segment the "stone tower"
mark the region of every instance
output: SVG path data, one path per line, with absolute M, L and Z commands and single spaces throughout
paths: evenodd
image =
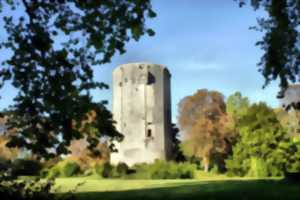
M 125 136 L 124 140 L 120 143 L 115 143 L 119 153 L 111 154 L 111 161 L 114 165 L 120 162 L 124 162 L 130 165 L 145 162 L 147 163 L 152 162 L 156 159 L 161 159 L 165 160 L 171 157 L 171 109 L 170 86 L 170 72 L 163 66 L 155 64 L 139 63 L 131 63 L 118 66 L 113 72 L 113 113 L 116 124 L 117 130 Z

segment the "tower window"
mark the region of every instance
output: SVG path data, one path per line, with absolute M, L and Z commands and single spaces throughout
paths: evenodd
M 148 129 L 147 133 L 147 137 L 150 137 L 148 138 L 152 137 L 152 130 L 150 129 Z

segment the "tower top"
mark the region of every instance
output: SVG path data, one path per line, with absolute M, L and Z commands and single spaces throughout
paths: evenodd
M 148 69 L 152 68 L 152 69 L 154 68 L 159 69 L 163 71 L 166 71 L 170 76 L 170 73 L 166 66 L 158 64 L 151 63 L 145 62 L 132 62 L 134 63 L 129 63 L 120 65 L 113 70 L 113 73 L 116 73 L 114 72 L 127 68 L 125 69 L 129 69 L 134 70 L 134 68 L 138 69 L 138 68 L 142 70 L 148 68 Z

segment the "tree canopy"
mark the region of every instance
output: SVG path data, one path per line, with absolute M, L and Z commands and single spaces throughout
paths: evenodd
M 231 95 L 227 98 L 226 105 L 226 110 L 229 115 L 230 115 L 237 121 L 243 117 L 247 112 L 250 105 L 249 99 L 247 97 L 243 97 L 241 93 L 239 92 L 235 92 L 235 93 Z
M 250 106 L 246 115 L 245 115 L 240 119 L 239 130 L 239 136 L 238 140 L 233 148 L 233 153 L 231 158 L 226 161 L 226 166 L 229 172 L 235 175 L 244 176 L 244 175 L 260 177 L 284 175 L 282 174 L 287 170 L 299 170 L 299 159 L 300 153 L 299 144 L 291 141 L 286 132 L 278 120 L 276 114 L 273 109 L 269 107 L 264 103 L 258 103 Z
M 14 103 L 10 108 L 13 114 L 8 123 L 10 127 L 17 128 L 17 134 L 8 145 L 25 147 L 42 156 L 48 157 L 57 154 L 67 153 L 67 147 L 72 139 L 79 139 L 86 135 L 91 148 L 97 145 L 99 137 L 107 134 L 113 138 L 120 138 L 120 134 L 114 128 L 111 114 L 106 108 L 103 102 L 95 102 L 90 93 L 92 89 L 104 89 L 108 88 L 107 84 L 95 80 L 93 75 L 94 65 L 108 63 L 114 54 L 125 52 L 125 44 L 131 38 L 138 40 L 143 34 L 154 35 L 153 30 L 145 27 L 145 19 L 155 17 L 155 13 L 151 7 L 150 0 L 111 0 L 107 1 L 95 0 L 82 1 L 78 0 L 4 0 L 0 2 L 1 13 L 5 12 L 3 19 L 3 28 L 6 32 L 1 43 L 2 50 L 9 51 L 12 56 L 5 58 L 0 70 L 0 86 L 11 83 L 16 88 L 18 92 L 14 99 Z M 93 134 L 84 133 L 79 131 L 82 122 L 92 110 L 97 114 L 97 120 L 93 121 L 93 126 L 98 130 Z
M 179 116 L 178 118 L 179 126 L 184 135 L 182 146 L 183 147 L 183 151 L 186 155 L 191 157 L 202 158 L 206 172 L 208 171 L 210 163 L 217 154 L 225 153 L 228 149 L 229 141 L 232 135 L 231 119 L 226 113 L 226 106 L 223 95 L 216 91 L 209 91 L 205 89 L 197 91 L 194 95 L 186 97 L 179 102 Z
M 250 0 L 250 4 L 255 10 L 262 9 L 267 13 L 267 17 L 258 19 L 258 26 L 254 28 L 264 33 L 262 40 L 256 43 L 264 52 L 259 63 L 260 68 L 259 70 L 265 78 L 265 86 L 273 80 L 279 79 L 279 83 L 282 89 L 286 89 L 289 83 L 299 81 L 299 68 L 300 60 L 299 37 L 300 11 L 299 0 Z M 245 0 L 237 0 L 241 6 L 248 2 Z M 282 97 L 282 94 L 278 95 Z

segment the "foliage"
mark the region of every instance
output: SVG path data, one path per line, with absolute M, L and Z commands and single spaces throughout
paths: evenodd
M 107 178 L 126 178 L 130 170 L 127 164 L 125 163 L 118 163 L 118 165 L 116 166 L 112 165 L 108 162 L 104 162 L 106 163 L 98 163 L 95 165 L 95 169 L 96 175 L 97 173 L 100 177 Z
M 116 167 L 116 171 L 120 177 L 123 177 L 127 175 L 129 171 L 129 168 L 127 164 L 125 163 L 121 163 L 123 162 L 119 163 L 118 164 Z
M 177 163 L 173 161 L 168 162 L 166 161 L 157 160 L 153 163 L 141 163 L 137 164 L 130 168 L 124 163 L 120 163 L 116 166 L 112 165 L 108 163 L 101 163 L 103 164 L 98 163 L 95 167 L 95 172 L 99 175 L 104 178 L 112 178 L 135 179 L 171 179 L 190 178 L 194 178 L 194 173 L 196 169 L 196 165 L 188 163 Z
M 118 177 L 118 175 L 116 171 L 116 167 L 112 165 L 108 162 L 104 162 L 106 163 L 100 163 L 96 164 L 95 168 L 95 172 L 100 176 L 104 178 L 114 178 Z
M 75 175 L 79 173 L 80 171 L 80 166 L 75 162 L 67 162 L 64 166 L 62 170 L 63 170 L 63 175 L 66 177 L 70 177 Z
M 44 160 L 44 162 L 42 162 L 43 166 L 43 168 L 46 168 L 50 169 L 51 168 L 61 161 L 62 161 L 62 158 L 59 156 L 53 158 L 52 159 Z
M 100 142 L 98 144 L 93 151 L 92 151 L 86 147 L 88 147 L 88 143 L 85 139 L 81 139 L 79 140 L 75 140 L 71 142 L 69 149 L 71 152 L 69 158 L 79 163 L 81 169 L 86 170 L 90 168 L 93 168 L 95 164 L 100 162 L 104 163 L 109 161 L 110 155 L 111 150 L 109 146 L 108 141 Z
M 281 172 L 273 172 L 269 173 L 268 170 L 268 166 L 266 162 L 262 159 L 262 158 L 252 157 L 250 159 L 250 168 L 247 174 L 247 176 L 254 177 L 266 177 L 270 175 L 271 174 L 277 175 L 281 175 Z
M 256 10 L 260 8 L 265 9 L 267 16 L 258 20 L 258 27 L 254 27 L 257 30 L 265 32 L 262 40 L 256 43 L 264 52 L 260 62 L 260 71 L 265 79 L 265 85 L 266 85 L 273 80 L 279 79 L 280 85 L 283 89 L 287 88 L 289 82 L 294 82 L 299 81 L 299 64 L 300 60 L 299 41 L 299 35 L 300 9 L 298 0 L 251 0 L 252 7 Z M 241 6 L 245 4 L 245 0 L 238 0 Z
M 19 150 L 16 148 L 9 148 L 6 146 L 9 141 L 9 137 L 5 135 L 0 135 L 0 156 L 4 158 L 9 160 L 13 160 L 16 159 L 19 153 Z
M 176 124 L 172 123 L 172 130 L 171 134 L 172 138 L 171 137 L 172 143 L 172 151 L 171 156 L 172 154 L 172 159 L 176 161 L 177 162 L 184 162 L 186 159 L 183 153 L 181 147 L 180 149 L 181 140 L 179 138 L 179 130 Z
M 132 168 L 134 168 L 136 172 L 130 176 L 130 178 L 141 179 L 183 179 L 194 178 L 194 173 L 197 167 L 193 164 L 187 163 L 178 163 L 171 161 L 169 162 L 160 160 L 156 160 L 154 163 L 150 164 L 137 164 Z
M 46 178 L 56 178 L 62 176 L 61 169 L 59 166 L 56 166 L 52 167 L 52 168 L 48 170 L 44 170 L 42 174 L 40 174 L 43 178 L 46 174 Z
M 197 91 L 194 95 L 186 97 L 180 101 L 179 108 L 179 117 L 178 119 L 180 128 L 184 135 L 182 146 L 182 149 L 185 155 L 192 157 L 202 158 L 206 172 L 208 171 L 210 162 L 213 161 L 214 157 L 220 154 L 226 155 L 226 153 L 229 149 L 230 141 L 233 136 L 233 122 L 230 117 L 226 113 L 226 106 L 223 95 L 216 91 L 209 91 L 205 89 Z
M 11 163 L 11 161 L 7 160 L 7 159 L 2 157 L 1 155 L 0 158 L 0 173 L 1 173 L 7 170 L 9 167 Z
M 288 154 L 288 161 L 286 165 L 286 172 L 295 172 L 299 173 L 300 171 L 300 141 L 296 140 L 291 140 L 286 150 Z
M 247 114 L 248 109 L 250 105 L 249 99 L 247 97 L 243 97 L 241 93 L 239 92 L 235 92 L 235 93 L 231 95 L 227 98 L 226 105 L 226 110 L 228 114 L 232 116 L 235 122 L 238 122 L 243 116 Z
M 153 30 L 145 27 L 145 19 L 156 17 L 155 13 L 151 7 L 150 0 L 121 0 L 99 1 L 64 0 L 58 1 L 2 0 L 0 4 L 0 12 L 5 13 L 1 24 L 5 34 L 1 35 L 3 39 L 1 46 L 6 51 L 11 53 L 11 57 L 5 57 L 0 70 L 0 86 L 11 83 L 18 91 L 14 99 L 14 104 L 10 107 L 13 115 L 8 122 L 9 128 L 16 128 L 17 134 L 8 145 L 12 146 L 25 147 L 41 157 L 49 157 L 59 154 L 66 154 L 71 140 L 81 138 L 85 135 L 91 149 L 95 148 L 100 137 L 104 135 L 110 136 L 114 139 L 120 138 L 120 134 L 114 128 L 111 114 L 107 109 L 104 102 L 94 102 L 90 93 L 92 89 L 104 89 L 109 87 L 104 83 L 95 81 L 93 73 L 95 65 L 107 63 L 116 52 L 125 53 L 125 43 L 132 38 L 138 41 L 143 34 L 154 35 Z M 92 132 L 79 130 L 82 122 L 93 111 L 98 116 L 92 124 L 89 123 L 85 125 L 97 130 Z
M 254 176 L 278 176 L 283 175 L 284 171 L 289 169 L 290 162 L 297 157 L 300 156 L 300 152 L 289 138 L 277 119 L 275 112 L 264 103 L 250 105 L 247 115 L 241 118 L 239 130 L 240 135 L 239 139 L 233 148 L 233 154 L 231 158 L 226 161 L 226 166 L 230 175 L 234 175 L 243 176 L 247 175 Z
M 72 195 L 60 195 L 56 194 L 51 191 L 52 190 L 54 186 L 54 182 L 52 181 L 30 180 L 3 180 L 1 177 L 0 184 L 0 193 L 1 199 L 6 200 L 69 200 L 74 199 Z
M 47 177 L 49 178 L 64 177 L 69 177 L 77 175 L 81 172 L 80 165 L 77 163 L 73 161 L 68 160 L 64 160 L 58 163 L 50 169 L 49 169 Z
M 101 177 L 103 177 L 103 168 L 104 170 L 103 164 L 97 163 L 94 168 L 95 173 Z
M 108 163 L 104 163 L 103 167 L 102 176 L 105 178 L 115 177 L 114 176 L 115 167 L 109 163 L 107 162 Z
M 8 131 L 6 131 L 6 126 L 7 118 L 4 114 L 2 118 L 0 115 L 0 157 L 4 157 L 3 158 L 8 160 L 12 160 L 16 159 L 19 153 L 19 149 L 17 148 L 8 148 L 7 145 L 7 143 L 10 141 L 11 135 L 12 137 L 15 131 L 14 130 Z
M 11 172 L 13 176 L 30 176 L 39 175 L 39 173 L 42 168 L 42 166 L 40 162 L 36 160 L 22 159 L 17 159 L 13 161 L 11 167 Z
M 11 181 L 1 181 L 0 184 L 1 198 L 6 199 L 32 199 L 53 199 L 49 196 L 54 196 L 52 195 L 48 196 L 50 192 L 50 184 L 52 183 L 46 183 L 48 184 L 44 185 L 37 186 L 41 188 L 35 192 L 33 189 L 33 191 L 29 191 L 31 190 L 30 188 L 32 187 L 28 187 L 28 185 L 23 182 Z

